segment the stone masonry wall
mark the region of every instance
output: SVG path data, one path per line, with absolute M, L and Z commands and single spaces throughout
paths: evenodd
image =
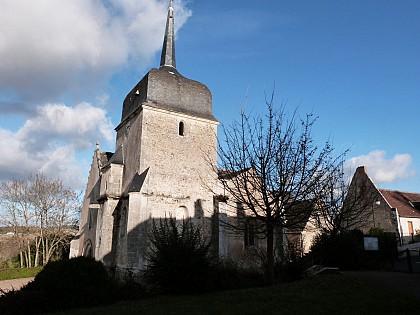
M 152 108 L 144 108 L 146 118 L 143 123 L 144 143 L 142 147 L 141 167 L 149 169 L 148 181 L 142 192 L 147 199 L 148 204 L 143 206 L 150 211 L 151 218 L 162 218 L 171 216 L 181 221 L 185 217 L 192 217 L 201 227 L 204 235 L 210 236 L 210 218 L 213 213 L 213 198 L 216 181 L 216 175 L 212 167 L 217 158 L 217 122 L 197 118 L 185 115 L 156 110 Z M 184 134 L 179 136 L 179 125 L 182 121 L 184 125 Z
M 210 217 L 213 213 L 213 192 L 215 185 L 216 177 L 211 164 L 216 162 L 217 130 L 217 122 L 145 106 L 139 116 L 130 118 L 130 128 L 128 134 L 119 134 L 119 143 L 124 143 L 125 149 L 125 164 L 123 189 L 128 196 L 126 231 L 126 238 L 121 233 L 117 253 L 117 268 L 123 269 L 128 268 L 135 272 L 144 269 L 146 252 L 148 247 L 148 233 L 150 229 L 152 220 L 171 216 L 180 220 L 187 217 L 192 217 L 201 226 L 205 234 L 210 235 Z M 135 174 L 146 174 L 142 180 L 140 191 L 128 192 Z M 179 124 L 182 120 L 184 127 L 184 134 L 179 136 Z M 124 201 L 121 206 L 126 207 Z

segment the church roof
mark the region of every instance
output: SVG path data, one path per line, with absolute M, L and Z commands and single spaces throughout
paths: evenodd
M 165 33 L 163 44 L 160 67 L 159 69 L 152 68 L 130 92 L 124 100 L 121 122 L 124 122 L 132 113 L 141 108 L 143 104 L 158 108 L 216 121 L 212 113 L 212 98 L 210 90 L 202 83 L 186 78 L 179 73 L 176 68 L 175 55 L 174 30 L 173 1 L 170 0 Z
M 115 153 L 109 156 L 108 161 L 104 166 L 105 167 L 111 164 L 115 164 L 124 165 L 123 152 L 123 147 L 121 146 L 119 146 Z M 110 154 L 110 152 L 107 152 L 107 154 Z

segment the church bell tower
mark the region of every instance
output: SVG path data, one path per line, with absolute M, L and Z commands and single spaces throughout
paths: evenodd
M 210 233 L 210 217 L 213 212 L 213 189 L 215 185 L 216 175 L 213 167 L 217 159 L 217 130 L 218 122 L 214 117 L 212 111 L 212 96 L 208 88 L 201 83 L 186 78 L 180 74 L 176 66 L 175 55 L 174 10 L 173 1 L 170 0 L 159 69 L 152 68 L 128 94 L 123 103 L 121 122 L 117 127 L 116 151 L 121 158 L 124 169 L 121 178 L 121 196 L 113 212 L 114 221 L 112 246 L 105 251 L 110 251 L 113 263 L 118 268 L 123 269 L 129 266 L 138 270 L 144 269 L 145 255 L 148 246 L 147 237 L 152 219 L 173 217 L 180 220 L 190 218 L 197 222 Z
M 217 158 L 217 130 L 218 122 L 212 114 L 212 98 L 209 89 L 201 83 L 188 79 L 181 75 L 177 69 L 175 60 L 174 15 L 173 1 L 170 0 L 159 69 L 153 68 L 138 82 L 123 101 L 121 120 L 116 129 L 116 143 L 115 152 L 101 152 L 98 145 L 94 154 L 81 212 L 80 229 L 71 245 L 71 257 L 80 255 L 91 256 L 100 261 L 122 278 L 127 271 L 138 273 L 145 269 L 149 241 L 148 237 L 153 220 L 172 217 L 178 220 L 189 218 L 201 225 L 203 233 L 210 234 L 211 218 L 214 209 L 213 202 L 213 194 L 217 181 L 217 175 L 214 168 Z

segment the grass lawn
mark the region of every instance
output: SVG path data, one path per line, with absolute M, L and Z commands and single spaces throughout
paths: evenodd
M 4 269 L 0 269 L 0 281 L 5 280 L 13 279 L 24 278 L 34 277 L 41 271 L 42 267 L 37 267 L 35 268 L 22 268 Z
M 256 314 L 419 314 L 419 302 L 416 298 L 404 296 L 343 275 L 330 275 L 312 278 L 292 283 L 282 284 L 267 288 L 259 288 L 220 292 L 201 295 L 163 296 L 135 301 L 126 301 L 107 306 L 69 311 L 55 314 L 76 314 L 80 315 L 95 314 L 105 315 L 110 314 L 122 314 L 126 315 L 137 314 Z

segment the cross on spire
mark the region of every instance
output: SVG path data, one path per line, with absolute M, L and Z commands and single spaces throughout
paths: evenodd
M 161 58 L 160 67 L 169 67 L 176 68 L 175 54 L 174 31 L 174 19 L 173 0 L 170 0 L 169 3 L 167 19 L 165 32 L 162 51 Z

